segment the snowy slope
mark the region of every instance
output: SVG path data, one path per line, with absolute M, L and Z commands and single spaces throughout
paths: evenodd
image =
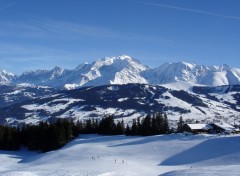
M 28 99 L 25 101 L 0 108 L 2 116 L 0 119 L 0 123 L 4 124 L 7 123 L 12 124 L 24 122 L 25 123 L 36 123 L 42 120 L 45 120 L 53 118 L 72 118 L 75 120 L 79 119 L 100 118 L 108 114 L 114 114 L 115 118 L 124 118 L 124 122 L 131 122 L 133 118 L 145 116 L 147 113 L 166 112 L 170 121 L 170 125 L 175 125 L 181 115 L 185 121 L 192 122 L 196 122 L 196 120 L 203 123 L 208 122 L 226 122 L 232 124 L 240 124 L 239 118 L 240 114 L 240 86 L 201 87 L 192 87 L 189 91 L 169 89 L 165 87 L 143 84 L 127 84 L 125 85 L 109 85 L 93 87 L 84 87 L 79 89 L 56 92 L 55 90 L 43 89 L 39 93 L 39 97 L 35 96 L 34 99 Z M 9 97 L 14 93 L 9 94 L 3 93 Z
M 109 57 L 101 59 L 91 64 L 90 69 L 82 72 L 82 77 L 80 80 L 79 85 L 82 86 L 93 86 L 111 84 L 117 84 L 138 83 L 146 83 L 147 81 L 143 78 L 140 76 L 140 72 L 147 69 L 147 67 L 141 64 L 136 60 L 135 59 L 128 56 L 123 55 L 123 56 L 109 58 Z
M 161 175 L 168 176 L 176 175 L 187 176 L 191 175 L 198 176 L 224 176 L 229 175 L 234 176 L 238 176 L 240 171 L 240 150 L 240 136 L 212 136 L 206 135 L 187 136 L 180 134 L 174 134 L 172 135 L 164 135 L 144 137 L 109 136 L 87 135 L 83 135 L 71 142 L 61 149 L 43 154 L 39 153 L 29 152 L 23 149 L 15 152 L 0 151 L 0 160 L 1 164 L 0 171 L 0 176 L 43 176 L 47 175 L 52 176 L 60 175 L 69 176 L 155 176 Z
M 53 88 L 37 86 L 27 85 L 19 85 L 15 86 L 11 85 L 0 85 L 0 108 L 12 105 L 23 102 L 27 100 L 29 100 L 37 98 L 41 98 L 49 96 L 57 92 L 57 90 Z
M 11 73 L 4 70 L 0 70 L 0 85 L 4 85 L 9 84 L 12 82 L 15 77 L 15 75 Z
M 195 82 L 196 80 L 196 78 L 194 74 L 192 74 L 192 70 L 197 66 L 195 64 L 191 64 L 184 62 L 181 62 L 177 63 L 167 63 L 157 68 L 150 70 L 146 71 L 145 76 L 148 77 L 149 83 L 152 84 L 159 83 L 157 84 L 162 84 L 174 82 L 178 81 Z
M 148 83 L 139 73 L 149 68 L 140 63 L 135 59 L 125 55 L 117 57 L 107 57 L 96 61 L 90 64 L 85 63 L 79 65 L 76 69 L 72 70 L 66 70 L 56 67 L 52 70 L 49 71 L 45 70 L 39 70 L 30 72 L 26 72 L 19 76 L 14 83 L 16 84 L 21 83 L 28 83 L 36 85 L 40 85 L 54 87 L 65 87 L 69 89 L 82 86 L 94 86 L 110 84 L 115 84 L 138 83 Z
M 61 77 L 62 76 L 68 71 L 63 69 L 59 67 L 56 67 L 49 71 L 47 70 L 39 70 L 35 71 L 25 72 L 21 75 L 17 77 L 17 79 L 12 83 L 17 84 L 29 84 L 39 86 L 44 86 L 57 87 L 62 86 L 62 83 L 58 81 Z
M 147 70 L 144 74 L 150 84 L 166 84 L 170 83 L 179 82 L 179 81 L 188 83 L 204 85 L 212 86 L 231 85 L 235 85 L 240 83 L 240 69 L 234 68 L 230 68 L 230 67 L 226 65 L 222 66 L 216 66 L 208 67 L 200 65 L 192 64 L 184 62 L 180 62 L 176 63 L 167 63 L 155 69 L 149 70 Z
M 96 61 L 90 64 L 86 63 L 81 64 L 72 70 L 68 70 L 56 67 L 51 70 L 40 70 L 22 73 L 24 74 L 15 77 L 17 78 L 12 80 L 13 75 L 9 74 L 4 71 L 0 72 L 0 83 L 5 84 L 18 84 L 25 83 L 40 86 L 46 86 L 58 88 L 74 89 L 79 87 L 94 86 L 114 84 L 143 83 L 156 85 L 163 84 L 170 84 L 180 82 L 188 84 L 215 86 L 226 85 L 233 85 L 240 84 L 240 68 L 232 68 L 226 65 L 220 66 L 206 66 L 193 64 L 185 62 L 171 63 L 167 63 L 152 69 L 142 64 L 138 60 L 126 55 L 116 57 L 107 57 Z

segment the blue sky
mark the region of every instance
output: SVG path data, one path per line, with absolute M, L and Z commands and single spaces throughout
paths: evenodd
M 97 59 L 109 56 L 116 56 L 124 54 L 129 55 L 137 59 L 142 63 L 151 67 L 156 67 L 167 62 L 173 62 L 184 61 L 206 65 L 218 65 L 227 64 L 233 67 L 240 67 L 240 0 L 40 0 L 0 0 L 0 68 L 18 74 L 26 70 L 45 69 L 50 69 L 57 65 L 64 68 L 74 68 L 82 62 L 91 62 Z

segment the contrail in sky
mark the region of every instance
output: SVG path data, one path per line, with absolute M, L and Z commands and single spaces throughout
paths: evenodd
M 240 17 L 236 16 L 232 16 L 219 14 L 206 11 L 194 9 L 185 8 L 176 6 L 165 5 L 163 4 L 154 3 L 144 2 L 139 2 L 146 5 L 155 6 L 157 6 L 167 8 L 178 10 L 184 11 L 188 11 L 191 12 L 204 14 L 209 15 L 215 16 L 219 17 L 232 19 L 239 20 L 240 20 Z

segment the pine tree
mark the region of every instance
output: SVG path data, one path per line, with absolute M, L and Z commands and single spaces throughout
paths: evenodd
M 98 119 L 93 119 L 92 122 L 92 126 L 93 128 L 92 133 L 97 133 L 98 132 L 98 128 L 99 124 Z
M 132 134 L 131 133 L 128 123 L 127 125 L 125 133 L 127 137 L 128 136 Z
M 163 130 L 164 134 L 170 133 L 168 132 L 170 131 L 169 128 L 168 119 L 166 114 L 164 114 L 163 126 Z
M 91 119 L 89 119 L 86 121 L 85 130 L 86 135 L 87 134 L 91 134 L 93 130 L 93 124 Z
M 119 135 L 124 134 L 125 131 L 124 122 L 122 118 L 121 123 L 119 120 L 116 126 L 116 134 Z
M 157 127 L 155 113 L 152 117 L 151 122 L 152 134 L 154 135 L 158 134 L 157 131 Z
M 66 143 L 72 139 L 73 138 L 72 131 L 72 125 L 68 119 L 64 119 L 62 123 L 63 123 L 63 125 L 65 132 L 65 139 Z
M 151 118 L 150 115 L 147 115 L 146 117 L 142 119 L 142 122 L 141 127 L 142 125 L 141 131 L 141 135 L 147 136 L 152 134 L 151 122 Z
M 29 128 L 27 130 L 27 146 L 29 150 L 40 150 L 40 142 L 39 138 L 40 134 L 40 131 L 38 126 L 36 126 L 32 125 L 34 126 L 29 126 Z
M 99 124 L 99 128 L 98 133 L 104 135 L 112 135 L 116 134 L 116 124 L 114 122 L 113 116 L 109 115 L 108 117 L 102 119 L 100 123 Z
M 179 121 L 177 125 L 177 132 L 183 132 L 184 121 L 183 120 L 182 116 L 180 116 Z
M 142 125 L 140 117 L 137 118 L 137 123 L 136 134 L 134 135 L 141 135 L 142 131 Z
M 131 133 L 129 134 L 134 135 L 139 135 L 138 130 L 139 132 L 137 124 L 136 119 L 133 119 L 131 130 Z
M 27 146 L 28 136 L 27 127 L 28 129 L 27 125 L 24 124 L 21 129 L 20 132 L 20 140 L 22 145 L 26 147 Z
M 163 118 L 161 114 L 162 113 L 156 113 L 155 115 L 156 123 L 155 121 L 156 125 L 156 128 L 155 126 L 156 129 L 155 130 L 157 135 L 158 134 L 163 134 Z
M 73 135 L 74 137 L 78 137 L 80 133 L 83 133 L 83 125 L 82 121 L 79 121 L 79 119 L 76 123 L 76 124 L 72 122 L 72 129 Z
M 18 150 L 20 147 L 20 138 L 18 129 L 17 129 L 13 127 L 4 126 L 0 126 L 0 150 Z

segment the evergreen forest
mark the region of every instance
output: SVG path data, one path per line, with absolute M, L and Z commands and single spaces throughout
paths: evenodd
M 170 133 L 167 115 L 160 113 L 153 114 L 149 114 L 144 117 L 135 119 L 132 121 L 131 125 L 125 125 L 123 119 L 119 121 L 115 120 L 113 114 L 99 120 L 95 119 L 90 119 L 83 121 L 72 122 L 74 120 L 64 119 L 58 119 L 51 123 L 47 122 L 41 122 L 36 125 L 24 125 L 20 127 L 0 126 L 0 150 L 18 150 L 22 146 L 26 147 L 28 150 L 45 152 L 58 149 L 60 148 L 73 139 L 77 137 L 81 134 L 88 134 L 111 135 L 130 135 L 134 136 L 136 135 L 145 136 L 162 134 L 166 134 Z

